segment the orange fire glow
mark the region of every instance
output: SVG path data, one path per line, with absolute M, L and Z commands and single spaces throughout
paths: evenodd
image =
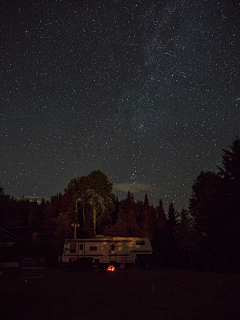
M 109 265 L 107 269 L 107 271 L 115 271 L 115 266 L 111 265 Z

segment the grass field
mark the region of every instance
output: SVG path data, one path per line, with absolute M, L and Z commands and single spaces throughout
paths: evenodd
M 0 275 L 0 318 L 4 320 L 40 319 L 45 320 L 51 319 L 76 320 L 129 320 L 136 319 L 143 320 L 147 319 L 192 320 L 205 320 L 209 319 L 216 320 L 240 320 L 240 274 L 218 274 L 184 271 L 166 269 L 150 270 L 133 267 L 125 269 L 118 269 L 114 272 L 99 271 L 85 272 L 71 272 L 66 268 L 46 268 L 45 279 L 29 279 L 25 281 L 11 274 Z

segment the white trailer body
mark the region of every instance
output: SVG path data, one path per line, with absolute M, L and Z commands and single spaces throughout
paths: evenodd
M 119 264 L 124 262 L 125 263 L 135 263 L 138 256 L 147 255 L 152 254 L 152 247 L 150 242 L 148 238 L 130 237 L 111 237 L 97 236 L 99 237 L 88 239 L 66 239 L 64 243 L 63 251 L 62 256 L 62 263 L 68 263 L 72 261 L 76 261 L 82 258 L 92 258 L 94 263 L 99 263 L 104 264 L 115 263 Z

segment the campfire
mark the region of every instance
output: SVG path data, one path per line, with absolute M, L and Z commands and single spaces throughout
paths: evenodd
M 115 271 L 115 266 L 111 265 L 109 265 L 107 269 L 107 271 Z

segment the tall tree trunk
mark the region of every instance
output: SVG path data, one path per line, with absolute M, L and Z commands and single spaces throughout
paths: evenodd
M 93 219 L 94 233 L 94 238 L 96 238 L 96 209 L 94 205 L 93 208 Z

